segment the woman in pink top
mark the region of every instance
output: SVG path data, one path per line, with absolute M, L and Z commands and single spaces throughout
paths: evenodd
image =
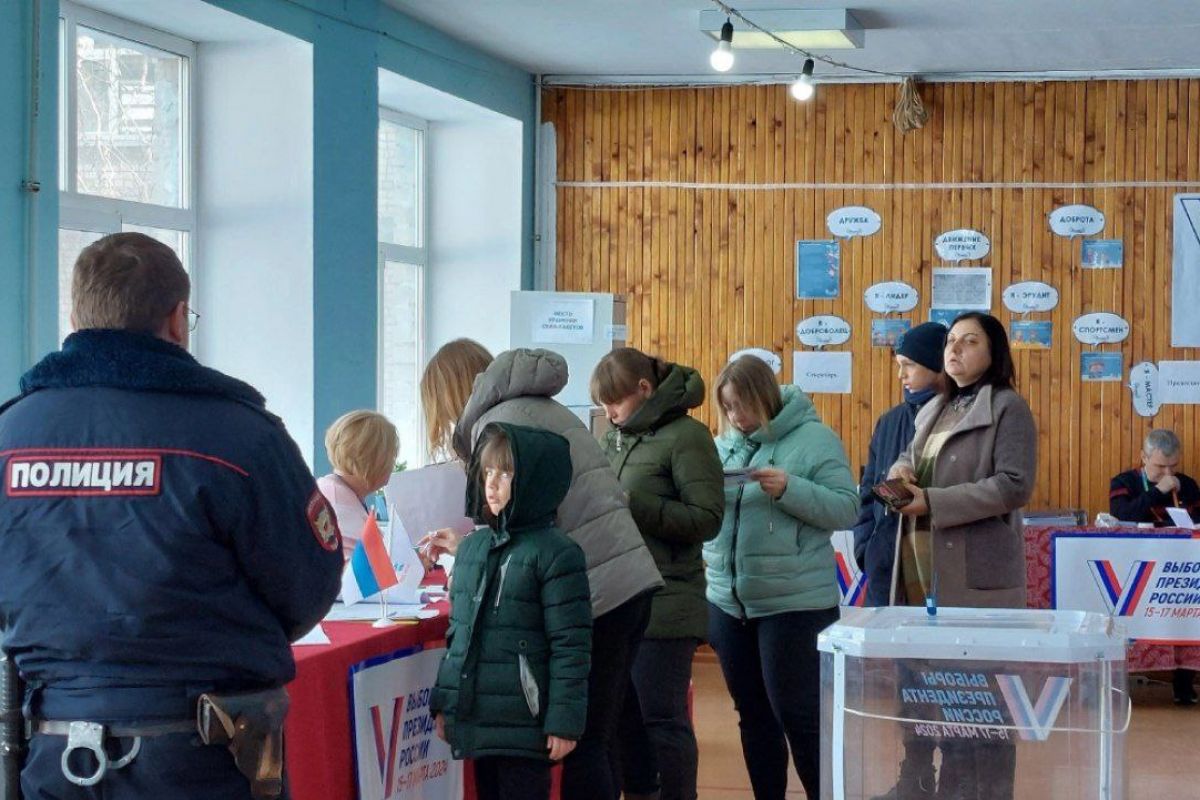
M 373 411 L 359 410 L 347 413 L 335 421 L 326 432 L 325 445 L 334 472 L 318 479 L 318 487 L 334 509 L 342 536 L 344 557 L 348 559 L 360 540 L 368 515 L 365 499 L 385 485 L 394 470 L 399 450 L 397 429 L 382 415 Z

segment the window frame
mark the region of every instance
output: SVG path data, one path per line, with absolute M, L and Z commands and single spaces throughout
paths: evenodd
M 62 161 L 59 176 L 59 228 L 107 233 L 120 231 L 125 224 L 176 230 L 186 233 L 187 251 L 184 259 L 195 283 L 194 266 L 196 262 L 195 135 L 196 116 L 194 108 L 196 43 L 65 0 L 60 0 L 59 12 L 61 44 L 58 64 L 62 82 L 60 101 L 59 150 Z M 183 59 L 180 98 L 181 173 L 180 178 L 181 204 L 178 208 L 78 193 L 76 189 L 78 166 L 78 83 L 75 70 L 78 30 L 80 25 Z
M 385 106 L 379 106 L 379 120 L 415 129 L 421 133 L 417 172 L 417 224 L 418 246 L 403 246 L 379 240 L 377 231 L 377 272 L 376 276 L 377 324 L 376 407 L 383 409 L 384 391 L 383 380 L 386 342 L 384 335 L 384 283 L 386 266 L 389 261 L 417 266 L 418 302 L 416 326 L 417 330 L 417 365 L 424 365 L 426 356 L 428 289 L 427 272 L 429 268 L 428 250 L 429 242 L 428 228 L 429 182 L 429 122 Z M 417 413 L 419 450 L 423 455 L 422 464 L 429 459 L 424 443 L 426 433 L 423 413 Z M 378 194 L 378 169 L 376 190 Z

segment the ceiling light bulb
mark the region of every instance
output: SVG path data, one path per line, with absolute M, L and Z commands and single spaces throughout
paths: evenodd
M 734 55 L 731 50 L 733 34 L 733 27 L 731 21 L 727 19 L 721 30 L 720 39 L 716 48 L 710 56 L 710 64 L 713 69 L 719 72 L 726 72 L 732 68 L 734 61 Z
M 812 76 L 814 67 L 814 63 L 813 59 L 809 58 L 804 63 L 801 75 L 790 87 L 790 92 L 795 99 L 802 101 L 807 101 L 815 94 L 815 87 L 812 81 Z

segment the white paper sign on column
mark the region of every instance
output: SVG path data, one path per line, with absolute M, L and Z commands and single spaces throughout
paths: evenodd
M 847 394 L 851 392 L 852 380 L 852 353 L 843 351 L 834 352 L 807 351 L 793 353 L 793 383 L 808 393 L 824 393 Z
M 531 338 L 534 343 L 592 344 L 594 338 L 593 324 L 595 300 L 589 298 L 546 298 L 532 316 L 532 327 Z
M 1200 361 L 1163 361 L 1158 363 L 1159 377 L 1160 403 L 1165 404 L 1200 404 Z

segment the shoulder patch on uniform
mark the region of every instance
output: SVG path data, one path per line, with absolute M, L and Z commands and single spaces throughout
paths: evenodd
M 328 501 L 318 488 L 309 499 L 306 508 L 306 516 L 313 532 L 319 544 L 327 551 L 334 552 L 341 548 L 341 535 L 337 524 L 336 517 Z

